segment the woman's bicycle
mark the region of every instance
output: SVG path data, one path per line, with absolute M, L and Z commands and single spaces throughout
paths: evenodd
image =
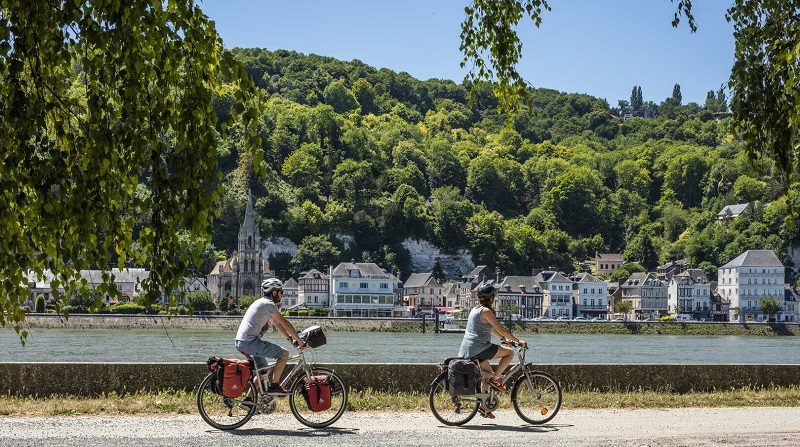
M 297 362 L 280 383 L 292 393 L 288 397 L 289 407 L 295 418 L 304 425 L 314 428 L 321 428 L 329 426 L 338 420 L 346 409 L 348 396 L 348 390 L 339 375 L 331 369 L 318 367 L 306 361 L 306 350 L 297 348 L 298 353 L 290 358 L 289 362 Z M 203 420 L 213 427 L 222 430 L 232 430 L 240 427 L 250 420 L 256 413 L 267 414 L 275 412 L 278 397 L 265 394 L 268 383 L 269 374 L 274 366 L 274 362 L 256 370 L 253 358 L 249 357 L 249 364 L 251 375 L 241 396 L 234 398 L 225 396 L 220 392 L 217 372 L 210 372 L 200 384 L 197 393 L 197 406 Z M 315 406 L 310 402 L 309 383 L 321 377 L 327 377 L 327 384 L 330 394 L 330 404 L 325 410 L 311 409 Z M 320 327 L 310 327 L 298 334 L 306 343 L 306 347 L 314 348 L 326 343 Z M 324 394 L 327 400 L 328 390 Z
M 519 361 L 505 374 L 504 385 L 513 379 L 513 383 L 510 387 L 510 396 L 513 407 L 520 418 L 531 424 L 544 424 L 553 419 L 559 411 L 562 401 L 561 386 L 552 376 L 544 372 L 535 370 L 533 365 L 524 361 L 527 348 L 522 348 L 516 343 L 504 342 L 505 345 L 512 346 L 516 351 Z M 479 411 L 484 415 L 497 409 L 500 403 L 500 392 L 494 387 L 488 384 L 478 385 L 482 388 L 472 395 L 454 395 L 450 393 L 448 382 L 448 362 L 454 359 L 447 359 L 440 368 L 440 372 L 432 382 L 429 395 L 429 405 L 434 416 L 445 425 L 456 426 L 463 425 L 472 419 Z M 478 361 L 474 360 L 478 369 Z

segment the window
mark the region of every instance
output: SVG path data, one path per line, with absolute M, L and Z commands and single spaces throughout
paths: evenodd
M 360 288 L 363 289 L 369 288 L 368 287 L 368 283 L 362 283 L 364 282 L 360 283 Z
M 340 288 L 344 289 L 348 288 L 348 283 L 346 282 L 341 282 L 340 284 Z
M 380 289 L 388 289 L 388 283 L 380 283 Z
M 431 295 L 434 294 L 434 289 L 432 288 L 428 289 L 430 290 L 429 292 Z

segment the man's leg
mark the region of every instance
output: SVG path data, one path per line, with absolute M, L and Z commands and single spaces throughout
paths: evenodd
M 281 378 L 289 357 L 288 350 L 283 349 L 281 355 L 277 358 L 276 363 L 272 371 L 271 384 L 276 384 L 280 383 Z

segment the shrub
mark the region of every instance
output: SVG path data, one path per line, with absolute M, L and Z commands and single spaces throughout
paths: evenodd
M 111 306 L 111 313 L 128 314 L 140 314 L 145 312 L 145 307 L 139 304 L 138 303 L 127 303 L 118 303 Z
M 239 308 L 246 310 L 258 297 L 254 295 L 244 295 L 240 297 L 239 302 Z
M 297 311 L 297 315 L 300 316 L 307 316 L 309 315 L 309 311 L 306 309 L 301 309 Z
M 44 295 L 40 294 L 37 297 L 35 305 L 35 311 L 39 313 L 44 313 L 46 310 L 46 305 Z
M 194 311 L 203 312 L 215 310 L 216 308 L 215 304 L 211 295 L 209 292 L 196 291 L 189 293 L 188 298 L 189 305 Z

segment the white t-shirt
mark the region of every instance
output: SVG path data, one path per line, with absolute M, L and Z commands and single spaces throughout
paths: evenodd
M 260 338 L 264 326 L 273 318 L 274 314 L 279 313 L 279 310 L 273 300 L 263 297 L 253 302 L 248 308 L 241 322 L 236 335 L 236 340 L 241 341 L 251 341 Z

